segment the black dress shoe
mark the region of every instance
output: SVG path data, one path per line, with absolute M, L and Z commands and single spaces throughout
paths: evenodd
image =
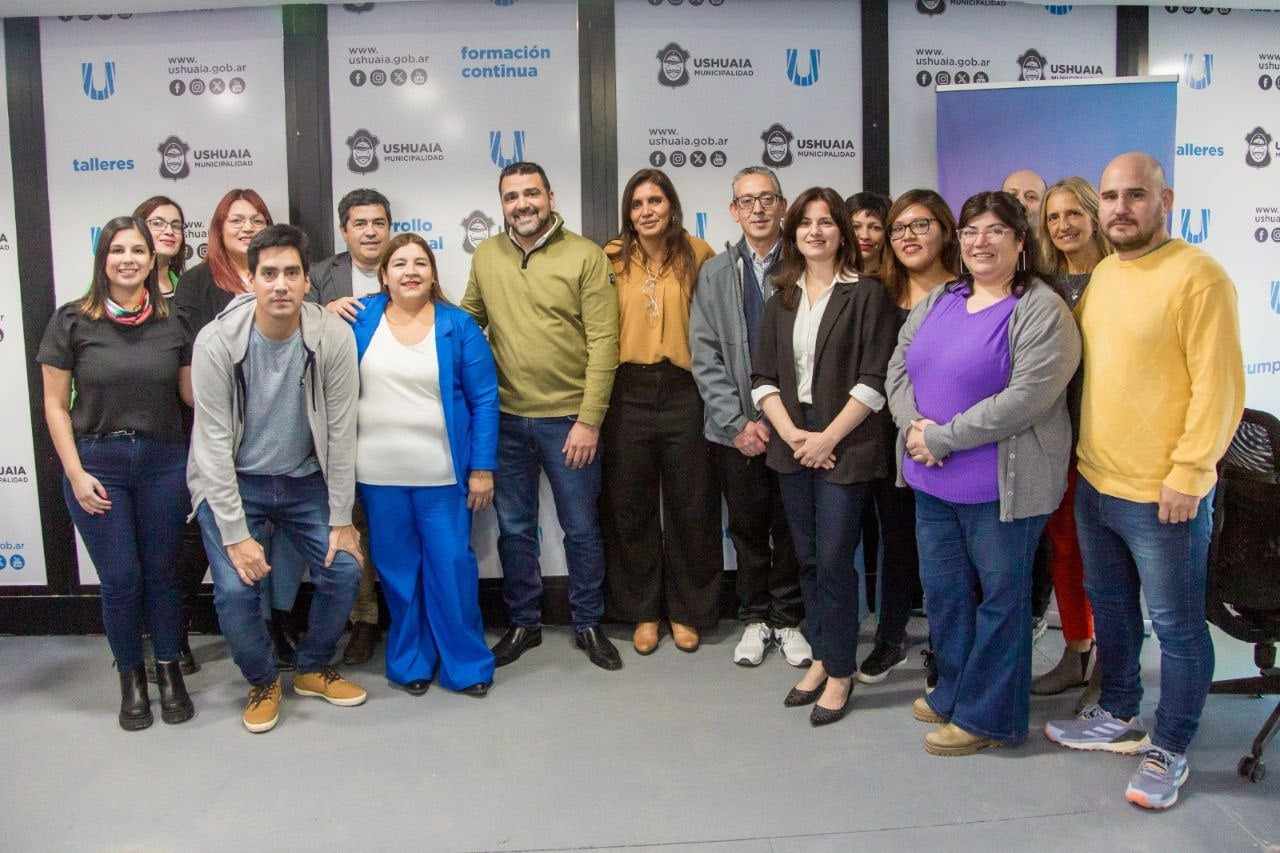
M 839 709 L 832 710 L 816 704 L 812 708 L 809 720 L 812 726 L 816 727 L 834 723 L 845 717 L 851 708 L 850 701 L 853 691 L 851 686 L 843 704 Z
M 415 696 L 422 696 L 428 691 L 430 684 L 430 680 L 424 679 L 419 679 L 408 682 L 403 685 L 404 690 L 408 693 Z
M 343 661 L 345 665 L 363 665 L 371 659 L 377 643 L 377 625 L 364 622 L 356 622 L 351 632 L 349 640 L 344 650 Z
M 617 649 L 597 625 L 577 631 L 575 641 L 577 647 L 584 650 L 592 663 L 603 669 L 613 671 L 621 669 L 623 664 Z
M 125 731 L 134 731 L 144 729 L 153 724 L 153 717 L 150 707 L 145 668 L 141 665 L 129 670 L 119 672 L 121 695 L 121 701 L 119 715 L 119 724 Z
M 457 691 L 464 695 L 477 698 L 482 698 L 487 695 L 493 682 L 486 681 L 477 683 Z
M 168 662 L 157 662 L 157 670 L 162 720 L 168 724 L 178 724 L 191 719 L 195 715 L 194 707 L 184 683 L 180 661 L 176 660 Z
M 292 671 L 296 669 L 296 661 L 295 644 L 289 636 L 286 627 L 290 612 L 273 609 L 271 617 L 268 622 L 268 630 L 271 638 L 276 660 L 277 669 L 283 671 Z
M 813 704 L 819 698 L 825 687 L 827 679 L 823 679 L 816 688 L 809 690 L 802 690 L 798 688 L 792 688 L 788 693 L 784 699 L 784 706 L 789 707 L 798 707 Z
M 540 645 L 542 641 L 541 626 L 512 626 L 495 645 L 491 650 L 495 658 L 495 665 L 501 667 L 516 661 L 526 650 Z

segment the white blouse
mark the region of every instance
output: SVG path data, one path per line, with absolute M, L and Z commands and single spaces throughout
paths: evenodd
M 383 316 L 361 361 L 356 453 L 356 480 L 369 485 L 404 486 L 435 486 L 454 485 L 457 481 L 450 450 L 442 403 L 434 326 L 422 341 L 411 346 L 400 343 L 391 332 Z

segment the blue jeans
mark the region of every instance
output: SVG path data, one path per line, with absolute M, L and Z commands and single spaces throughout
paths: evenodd
M 182 632 L 181 594 L 175 568 L 189 499 L 185 478 L 187 449 L 182 442 L 166 442 L 135 433 L 80 438 L 76 444 L 83 468 L 104 486 L 112 508 L 103 515 L 89 515 L 80 506 L 64 476 L 63 498 L 98 572 L 104 629 L 119 670 L 127 671 L 143 664 L 142 634 L 149 631 L 158 661 L 177 660 Z
M 933 710 L 969 733 L 1013 744 L 1024 741 L 1028 730 L 1032 654 L 1030 589 L 1033 559 L 1047 514 L 1002 523 L 998 502 L 963 504 L 945 501 L 916 490 L 916 531 L 932 646 L 938 671 L 937 688 L 925 698 Z
M 859 591 L 863 577 L 853 558 L 861 535 L 861 522 L 869 484 L 834 484 L 809 468 L 798 473 L 780 474 L 779 479 L 783 505 L 800 570 L 799 578 L 805 605 L 807 635 L 812 647 L 814 660 L 822 662 L 828 675 L 839 678 L 851 677 L 857 668 L 856 655 L 859 624 Z
M 386 642 L 386 676 L 398 684 L 436 677 L 447 689 L 458 690 L 493 680 L 494 656 L 486 645 L 478 595 L 478 566 L 471 544 L 472 516 L 466 504 L 467 490 L 457 485 L 429 487 L 357 485 L 370 522 L 371 544 L 391 620 Z
M 1084 585 L 1094 612 L 1096 641 L 1102 669 L 1101 706 L 1114 715 L 1126 718 L 1137 715 L 1142 696 L 1139 657 L 1143 641 L 1143 619 L 1139 595 L 1144 592 L 1161 653 L 1160 695 L 1152 743 L 1171 752 L 1185 753 L 1197 730 L 1214 671 L 1215 657 L 1205 615 L 1208 552 L 1212 529 L 1212 490 L 1200 503 L 1195 519 L 1179 524 L 1160 524 L 1157 503 L 1139 503 L 1101 494 L 1081 475 L 1078 481 L 1075 506 L 1077 531 L 1084 565 Z
M 328 489 L 320 472 L 304 477 L 240 475 L 238 481 L 243 510 L 251 535 L 260 542 L 267 524 L 272 524 L 275 536 L 287 536 L 306 560 L 314 590 L 310 609 L 308 630 L 297 652 L 298 672 L 315 672 L 330 663 L 354 601 L 360 570 L 355 556 L 340 550 L 329 567 L 324 567 L 329 541 Z M 263 617 L 264 583 L 244 584 L 226 553 L 215 517 L 206 501 L 196 509 L 213 578 L 215 604 L 221 629 L 245 678 L 255 686 L 270 684 L 277 676 L 273 647 Z
M 546 472 L 554 498 L 558 519 L 563 530 L 572 620 L 577 631 L 599 624 L 603 611 L 604 554 L 597 506 L 601 489 L 601 457 L 599 451 L 591 464 L 577 470 L 566 467 L 562 449 L 575 417 L 528 418 L 502 413 L 500 417 L 498 460 L 494 503 L 499 525 L 498 549 L 504 576 L 504 596 L 513 625 L 530 627 L 540 625 L 542 580 L 538 557 L 541 532 L 538 525 L 539 471 Z

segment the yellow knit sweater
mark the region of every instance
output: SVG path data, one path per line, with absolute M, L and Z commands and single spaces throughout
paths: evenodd
M 1244 378 L 1235 287 L 1222 266 L 1201 250 L 1175 238 L 1140 258 L 1125 261 L 1112 254 L 1098 265 L 1076 310 L 1082 327 L 1084 376 L 1078 470 L 1099 492 L 1135 502 L 1158 502 L 1162 484 L 1186 494 L 1204 497 L 1216 482 L 1215 467 L 1234 434 L 1243 408 Z

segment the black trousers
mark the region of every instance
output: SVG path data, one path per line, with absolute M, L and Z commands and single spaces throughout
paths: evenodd
M 653 365 L 621 364 L 616 374 L 610 405 L 603 427 L 603 483 L 600 514 L 605 550 L 608 611 L 613 618 L 628 622 L 657 621 L 665 615 L 671 620 L 700 629 L 716 625 L 723 556 L 719 502 L 710 443 L 703 437 L 703 405 L 691 373 L 666 361 Z
M 764 454 L 753 457 L 745 456 L 735 448 L 714 444 L 717 473 L 728 516 L 728 530 L 737 555 L 736 589 L 739 601 L 738 618 L 745 623 L 763 622 L 774 628 L 797 627 L 805 614 L 799 578 L 799 565 L 783 507 L 777 474 L 766 467 Z
M 1053 581 L 1051 568 L 1052 546 L 1048 535 L 1041 535 L 1034 557 L 1032 575 L 1032 615 L 1035 620 L 1044 617 L 1052 600 L 1053 590 Z
M 193 520 L 185 524 L 182 533 L 176 564 L 176 570 L 179 592 L 183 600 L 183 636 L 190 625 L 192 611 L 202 586 L 203 578 L 209 567 L 198 522 Z
M 868 505 L 875 510 L 864 518 L 864 559 L 870 572 L 874 564 L 879 590 L 878 624 L 876 642 L 901 646 L 905 641 L 907 625 L 915 602 L 921 600 L 923 596 L 915 531 L 915 496 L 911 488 L 898 488 L 892 478 L 882 478 L 871 482 Z M 883 561 L 876 559 L 876 546 L 866 534 L 866 525 L 873 525 L 878 531 L 878 539 L 883 545 Z

